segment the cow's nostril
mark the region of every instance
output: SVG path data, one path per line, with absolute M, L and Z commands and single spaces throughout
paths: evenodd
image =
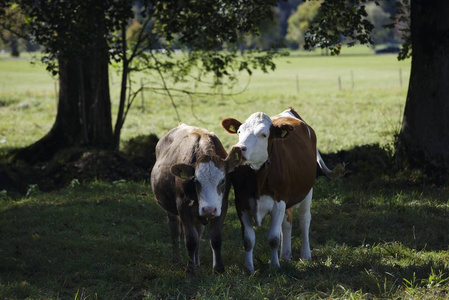
M 242 152 L 244 152 L 248 149 L 247 148 L 246 146 L 242 146 L 240 147 Z
M 212 216 L 212 217 L 217 215 L 217 211 L 218 211 L 216 207 L 208 206 L 202 208 L 202 215 L 205 216 Z

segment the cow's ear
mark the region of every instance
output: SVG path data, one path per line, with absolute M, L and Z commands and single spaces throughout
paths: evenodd
M 222 120 L 221 124 L 222 126 L 228 133 L 232 134 L 236 134 L 238 130 L 242 123 L 239 121 L 235 119 L 231 118 L 227 118 L 227 119 Z
M 194 167 L 191 166 L 186 164 L 178 163 L 180 164 L 176 164 L 172 165 L 170 170 L 172 175 L 185 180 L 193 178 L 195 174 L 195 170 Z
M 284 124 L 279 126 L 274 126 L 272 127 L 273 133 L 274 138 L 283 138 L 287 137 L 290 133 L 290 132 L 294 130 L 294 126 L 288 124 Z
M 226 161 L 226 172 L 229 173 L 231 172 L 241 164 L 243 160 L 242 159 L 242 155 L 241 148 L 239 147 L 234 147 L 236 146 L 232 147 L 232 148 L 225 161 Z

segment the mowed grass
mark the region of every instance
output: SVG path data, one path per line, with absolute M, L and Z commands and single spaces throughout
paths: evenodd
M 0 194 L 0 298 L 15 299 L 299 299 L 320 298 L 355 299 L 443 299 L 448 297 L 449 255 L 449 192 L 447 187 L 420 186 L 404 184 L 394 178 L 358 174 L 332 181 L 319 177 L 314 190 L 310 239 L 313 262 L 299 260 L 301 240 L 297 215 L 294 225 L 292 245 L 293 261 L 281 261 L 281 270 L 269 269 L 269 248 L 266 241 L 268 224 L 256 229 L 255 275 L 247 275 L 243 268 L 244 253 L 241 238 L 241 231 L 231 192 L 230 208 L 224 227 L 223 256 L 226 267 L 224 275 L 212 273 L 212 257 L 206 233 L 201 244 L 201 265 L 193 275 L 185 275 L 186 254 L 182 263 L 172 263 L 170 236 L 164 212 L 157 206 L 148 183 L 120 181 L 114 183 L 73 181 L 71 185 L 58 191 L 43 193 L 37 188 L 30 188 L 30 195 L 12 200 L 6 192 Z M 394 55 L 375 56 L 366 48 L 357 48 L 339 57 L 325 57 L 315 54 L 296 53 L 277 60 L 277 70 L 269 74 L 255 72 L 245 93 L 233 96 L 219 95 L 188 98 L 183 95 L 174 95 L 181 118 L 185 123 L 204 127 L 216 132 L 227 148 L 236 142 L 236 137 L 226 134 L 220 127 L 221 118 L 234 117 L 243 121 L 254 111 L 263 111 L 273 116 L 292 105 L 317 132 L 319 149 L 323 152 L 332 152 L 368 144 L 392 145 L 394 135 L 400 127 L 410 69 L 410 61 L 398 62 Z M 51 127 L 55 114 L 54 82 L 41 65 L 29 66 L 27 59 L 12 60 L 0 57 L 0 154 L 16 147 L 25 146 L 43 136 Z M 156 133 L 160 137 L 179 123 L 168 98 L 145 91 L 143 109 L 139 100 L 132 109 L 123 131 L 123 140 L 142 134 Z M 117 104 L 118 82 L 115 72 L 111 72 L 114 111 Z M 246 86 L 243 73 L 241 83 L 233 91 Z
M 253 112 L 261 111 L 274 116 L 292 105 L 317 133 L 319 149 L 324 152 L 332 152 L 360 145 L 375 143 L 383 145 L 391 143 L 392 134 L 400 129 L 410 70 L 410 61 L 397 61 L 395 55 L 370 55 L 370 49 L 363 47 L 349 50 L 348 54 L 337 57 L 321 56 L 319 52 L 305 55 L 301 52 L 293 52 L 290 56 L 276 59 L 276 71 L 265 74 L 260 71 L 255 71 L 246 89 L 249 78 L 246 74 L 241 74 L 239 84 L 231 89 L 215 90 L 216 95 L 207 96 L 197 95 L 190 98 L 183 94 L 173 93 L 181 121 L 188 124 L 204 127 L 216 133 L 227 147 L 235 143 L 235 137 L 226 134 L 219 124 L 223 118 L 233 117 L 243 121 Z M 0 117 L 2 121 L 0 125 L 0 150 L 26 146 L 46 134 L 51 127 L 56 114 L 55 85 L 56 78 L 52 78 L 41 64 L 29 65 L 30 57 L 13 60 L 3 55 L 0 59 Z M 180 123 L 168 97 L 145 90 L 142 103 L 140 96 L 135 102 L 122 131 L 122 139 L 126 140 L 141 134 L 154 133 L 161 136 Z M 111 68 L 111 89 L 114 120 L 117 110 L 120 84 L 118 74 Z M 145 83 L 155 80 L 147 76 L 136 74 L 136 84 L 140 85 L 140 77 Z M 177 86 L 194 90 L 194 83 Z M 400 84 L 400 73 L 402 73 L 402 88 Z M 149 88 L 155 84 L 148 83 Z M 338 83 L 340 77 L 341 90 Z

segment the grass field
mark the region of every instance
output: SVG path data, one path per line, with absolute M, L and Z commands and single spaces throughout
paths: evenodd
M 298 221 L 294 224 L 292 245 L 293 261 L 282 261 L 279 271 L 268 268 L 269 252 L 266 240 L 267 224 L 256 230 L 255 264 L 256 274 L 249 276 L 243 270 L 244 255 L 240 226 L 231 195 L 229 212 L 225 222 L 223 252 L 226 271 L 223 275 L 213 274 L 211 252 L 206 239 L 202 241 L 201 264 L 193 277 L 185 274 L 186 257 L 183 263 L 172 263 L 170 238 L 163 211 L 157 206 L 148 183 L 123 181 L 111 183 L 96 181 L 90 183 L 74 181 L 64 189 L 46 193 L 40 192 L 38 187 L 30 187 L 28 195 L 13 200 L 6 191 L 0 193 L 0 299 L 308 299 L 443 299 L 449 297 L 449 193 L 448 188 L 412 184 L 413 180 L 393 178 L 383 175 L 358 174 L 333 181 L 318 177 L 315 189 L 310 237 L 313 262 L 300 261 L 299 256 L 301 241 Z M 193 97 L 193 110 L 189 99 L 180 96 L 175 98 L 183 122 L 214 130 L 227 147 L 235 143 L 235 137 L 225 134 L 219 124 L 222 118 L 234 117 L 244 121 L 252 112 L 263 111 L 272 115 L 292 106 L 307 120 L 317 133 L 320 151 L 327 153 L 369 144 L 378 144 L 389 148 L 400 125 L 410 70 L 410 61 L 398 62 L 394 55 L 375 56 L 366 48 L 357 48 L 337 58 L 299 53 L 278 60 L 276 72 L 269 74 L 255 73 L 245 93 L 231 97 Z M 2 55 L 0 62 L 0 153 L 32 143 L 50 130 L 55 114 L 54 79 L 49 76 L 41 65 L 29 65 L 28 58 L 12 60 Z M 168 98 L 146 92 L 142 111 L 140 102 L 133 108 L 123 131 L 123 140 L 142 134 L 156 133 L 159 137 L 178 124 Z M 112 74 L 112 97 L 117 97 L 118 81 Z
M 398 62 L 394 55 L 384 55 L 380 56 L 368 55 L 369 48 L 362 47 L 339 57 L 326 57 L 318 55 L 304 55 L 294 52 L 291 56 L 278 59 L 276 72 L 266 74 L 259 71 L 255 72 L 245 92 L 231 97 L 211 96 L 206 97 L 194 96 L 192 101 L 184 95 L 174 95 L 182 122 L 207 128 L 217 133 L 227 147 L 234 143 L 233 137 L 228 135 L 221 129 L 220 122 L 223 118 L 234 117 L 244 121 L 252 112 L 263 111 L 270 115 L 277 114 L 290 106 L 294 107 L 317 132 L 319 148 L 324 152 L 334 151 L 351 148 L 356 145 L 379 143 L 383 145 L 391 142 L 391 133 L 398 130 L 401 121 L 410 70 L 410 61 Z M 29 65 L 29 57 L 17 60 L 12 60 L 4 56 L 0 58 L 0 117 L 2 121 L 0 129 L 0 140 L 5 140 L 0 146 L 7 149 L 28 145 L 47 132 L 53 123 L 56 111 L 55 104 L 55 79 L 49 75 L 42 64 Z M 122 132 L 123 140 L 142 134 L 156 133 L 159 137 L 178 124 L 175 113 L 168 98 L 145 91 L 144 97 L 144 111 L 142 111 L 140 99 L 133 108 Z M 118 103 L 119 83 L 116 73 L 111 71 L 111 84 L 113 108 L 116 112 Z M 224 90 L 224 94 L 241 91 L 245 87 L 248 80 L 246 75 L 242 74 L 241 83 L 231 91 Z M 402 88 L 400 84 L 400 71 L 402 75 Z M 341 90 L 337 84 L 340 76 Z M 358 49 L 360 54 L 354 53 Z

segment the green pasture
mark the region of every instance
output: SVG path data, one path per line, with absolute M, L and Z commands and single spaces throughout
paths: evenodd
M 228 135 L 221 129 L 220 122 L 223 118 L 234 117 L 244 121 L 252 112 L 261 111 L 273 116 L 291 106 L 295 108 L 301 115 L 317 132 L 319 149 L 324 152 L 329 152 L 352 148 L 357 145 L 376 143 L 383 145 L 391 143 L 393 134 L 399 130 L 402 116 L 410 71 L 410 61 L 397 61 L 395 55 L 373 55 L 369 48 L 359 47 L 348 51 L 339 57 L 321 56 L 319 52 L 313 53 L 293 52 L 290 56 L 277 59 L 276 71 L 266 74 L 256 70 L 250 80 L 247 74 L 241 74 L 240 83 L 232 88 L 215 89 L 216 95 L 210 96 L 197 95 L 190 98 L 183 94 L 173 94 L 182 122 L 203 127 L 216 132 L 227 147 L 235 143 L 234 137 Z M 0 59 L 0 117 L 3 121 L 0 125 L 0 140 L 4 140 L 0 148 L 7 149 L 28 145 L 46 133 L 51 127 L 56 113 L 55 96 L 57 78 L 52 78 L 41 63 L 29 64 L 30 57 L 11 59 L 4 55 Z M 175 112 L 167 96 L 154 93 L 146 89 L 142 97 L 137 98 L 122 131 L 123 141 L 141 134 L 154 133 L 161 136 L 178 124 Z M 113 109 L 117 111 L 120 83 L 118 74 L 112 68 L 110 77 Z M 155 79 L 137 74 L 135 84 L 140 85 L 140 77 L 145 84 Z M 402 76 L 402 87 L 400 82 Z
M 375 170 L 332 181 L 320 176 L 315 184 L 310 239 L 313 260 L 309 262 L 299 260 L 301 241 L 298 220 L 294 224 L 292 244 L 293 261 L 282 261 L 280 270 L 269 269 L 269 247 L 266 242 L 267 224 L 256 229 L 255 275 L 247 275 L 243 269 L 244 254 L 239 221 L 235 211 L 233 193 L 230 197 L 230 208 L 225 222 L 223 248 L 224 274 L 212 273 L 212 256 L 205 233 L 201 246 L 201 264 L 192 276 L 185 273 L 187 258 L 181 263 L 172 262 L 170 238 L 164 212 L 157 206 L 148 183 L 123 180 L 110 183 L 98 181 L 88 182 L 73 181 L 65 188 L 51 192 L 41 192 L 38 186 L 30 186 L 28 194 L 17 199 L 9 196 L 8 191 L 0 191 L 0 299 L 323 299 L 445 299 L 449 297 L 449 193 L 447 187 L 428 186 L 414 183 L 413 173 L 403 177 L 391 177 Z M 179 93 L 174 97 L 182 122 L 207 128 L 216 132 L 227 148 L 236 142 L 236 137 L 227 134 L 220 128 L 220 120 L 226 117 L 234 117 L 243 121 L 254 111 L 263 111 L 273 116 L 292 105 L 316 131 L 321 152 L 332 153 L 366 145 L 379 144 L 381 148 L 390 149 L 400 127 L 410 72 L 410 61 L 398 62 L 395 55 L 374 55 L 370 48 L 351 48 L 338 57 L 329 57 L 314 53 L 293 52 L 290 56 L 277 59 L 277 70 L 269 74 L 255 72 L 246 90 L 242 94 L 228 95 L 244 88 L 247 78 L 242 73 L 240 83 L 232 91 L 225 89 L 214 96 L 195 96 L 191 99 Z M 52 126 L 55 114 L 55 81 L 41 64 L 29 65 L 29 57 L 15 59 L 0 55 L 0 154 L 14 148 L 26 146 L 44 135 Z M 138 135 L 153 133 L 161 136 L 179 123 L 168 97 L 145 90 L 143 102 L 138 98 L 125 124 L 122 136 L 124 141 Z M 116 111 L 119 85 L 117 73 L 111 71 L 113 106 Z

